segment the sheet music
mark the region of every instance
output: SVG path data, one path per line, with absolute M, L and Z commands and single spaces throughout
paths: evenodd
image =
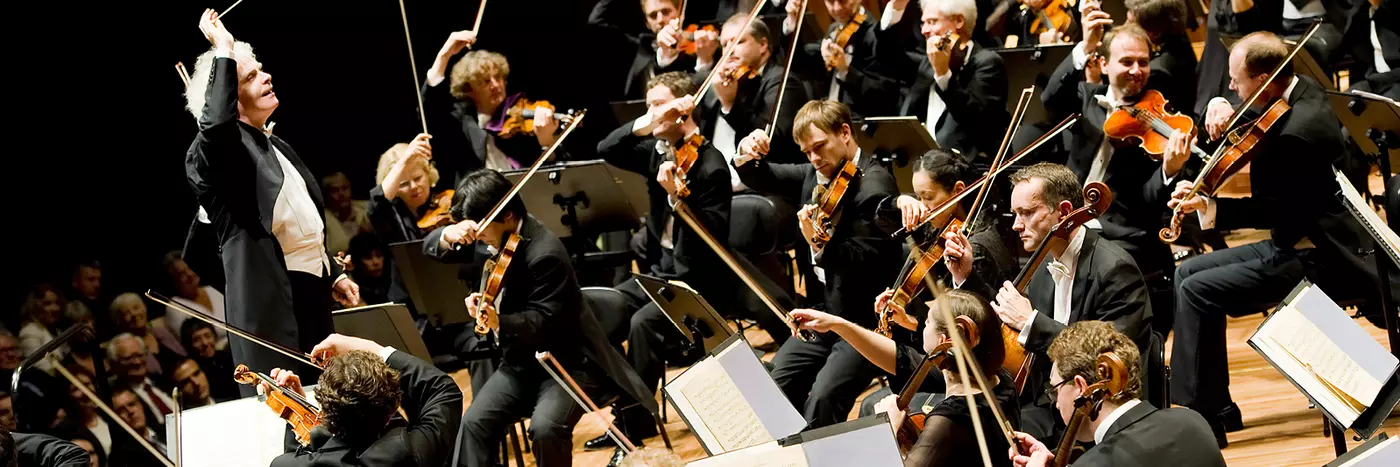
M 728 452 L 774 440 L 764 428 L 753 408 L 748 404 L 728 373 L 713 359 L 698 363 L 666 387 L 679 412 L 693 415 L 686 418 L 699 439 L 715 453 Z
M 1362 196 L 1340 170 L 1333 169 L 1344 198 L 1349 209 L 1358 214 L 1361 222 L 1373 235 L 1381 240 L 1380 248 L 1385 249 L 1387 253 L 1397 265 L 1400 265 L 1400 238 L 1369 206 Z M 1400 213 L 1388 213 L 1388 215 L 1400 215 Z
M 1372 377 L 1353 359 L 1315 325 L 1304 317 L 1302 313 L 1292 306 L 1287 306 L 1273 318 L 1278 322 L 1270 324 L 1285 332 L 1272 333 L 1270 337 L 1284 349 L 1291 354 L 1320 379 L 1365 405 L 1372 403 L 1378 394 L 1383 382 Z
M 687 464 L 692 467 L 809 467 L 808 460 L 801 445 L 785 447 L 781 446 L 775 441 L 765 443 L 739 450 L 698 460 Z

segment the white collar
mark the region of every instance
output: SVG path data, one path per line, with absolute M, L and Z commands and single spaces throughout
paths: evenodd
M 1121 405 L 1112 412 L 1106 415 L 1095 431 L 1094 436 L 1094 440 L 1096 444 L 1101 444 L 1109 428 L 1130 409 L 1142 402 L 1138 399 L 1131 399 Z
M 1072 272 L 1075 267 L 1079 255 L 1085 240 L 1085 227 L 1079 226 L 1075 231 L 1060 258 L 1051 258 L 1056 262 L 1062 264 Z M 1048 268 L 1050 263 L 1046 263 Z
M 1282 98 L 1287 102 L 1291 104 L 1290 97 L 1295 87 L 1299 83 L 1299 79 L 1296 75 L 1292 77 L 1289 85 L 1284 92 Z
M 819 185 L 825 185 L 829 183 L 830 179 L 821 174 L 819 171 L 815 172 L 817 181 Z M 859 163 L 861 155 L 862 155 L 861 150 L 858 145 L 856 155 L 851 159 L 852 163 L 856 164 L 857 167 L 859 167 Z

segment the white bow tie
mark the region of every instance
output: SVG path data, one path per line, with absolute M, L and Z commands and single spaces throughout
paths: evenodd
M 1107 110 L 1113 110 L 1117 108 L 1119 104 L 1112 99 L 1108 97 L 1101 95 L 1095 95 L 1094 97 L 1098 105 L 1103 108 Z
M 1054 280 L 1058 282 L 1071 277 L 1069 267 L 1062 263 L 1055 260 L 1052 260 L 1047 263 L 1047 268 L 1050 272 Z

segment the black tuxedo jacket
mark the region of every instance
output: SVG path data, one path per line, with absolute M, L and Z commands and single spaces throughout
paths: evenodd
M 945 110 L 936 126 L 935 138 L 941 148 L 958 150 L 966 160 L 973 160 L 982 152 L 994 152 L 998 148 L 1003 129 L 1011 116 L 1006 113 L 1008 80 L 1005 65 L 1000 55 L 989 49 L 973 45 L 962 67 L 954 71 L 946 89 L 936 89 L 936 75 L 926 56 L 918 56 L 917 75 L 911 86 L 903 87 L 899 115 L 916 116 L 923 122 L 928 116 L 929 94 L 932 87 L 945 103 Z M 912 160 L 919 155 L 910 155 Z
M 14 449 L 13 454 L 19 465 L 43 467 L 85 467 L 89 465 L 89 456 L 85 451 L 72 443 L 52 436 L 42 434 L 10 433 L 14 441 Z
M 1150 60 L 1150 72 L 1147 88 L 1159 90 L 1169 102 L 1171 109 L 1190 116 L 1195 109 L 1196 89 L 1196 75 L 1197 59 L 1192 45 L 1186 36 L 1164 38 Z
M 841 201 L 831 240 L 814 259 L 814 265 L 824 269 L 827 312 L 838 315 L 867 328 L 874 328 L 875 316 L 872 306 L 877 295 L 892 284 L 903 260 L 900 243 L 878 226 L 881 208 L 899 193 L 892 176 L 870 155 L 861 155 L 860 172 Z M 817 185 L 817 173 L 811 164 L 780 164 L 757 159 L 735 167 L 746 186 L 766 194 L 800 200 L 807 204 L 812 204 L 811 194 Z M 811 254 L 805 240 L 797 245 L 797 254 Z
M 1074 466 L 1117 466 L 1130 465 L 1148 467 L 1202 466 L 1207 467 L 1226 465 L 1211 430 L 1205 420 L 1195 411 L 1183 408 L 1172 408 L 1160 410 L 1144 402 L 1132 407 L 1110 425 L 1102 441 L 1088 450 L 1074 462 Z
M 898 73 L 909 59 L 903 46 L 907 41 L 900 41 L 901 28 L 891 28 L 886 31 L 879 31 L 879 12 L 867 12 L 867 18 L 847 44 L 846 51 L 850 64 L 847 74 L 841 82 L 838 100 L 850 108 L 854 116 L 877 116 L 894 115 L 897 110 L 899 96 L 891 82 L 900 80 Z M 812 97 L 818 99 L 826 99 L 830 93 L 830 86 L 835 70 L 827 70 L 821 54 L 821 41 L 803 45 L 793 59 L 794 70 L 811 81 Z M 828 29 L 826 37 L 834 37 L 840 32 L 837 23 L 833 22 Z
M 776 126 L 771 136 L 770 156 L 775 162 L 796 163 L 804 161 L 805 157 L 793 139 L 792 126 L 796 112 L 811 99 L 797 76 L 792 76 L 787 82 L 783 82 L 784 72 L 780 57 L 772 57 L 765 66 L 761 78 L 741 81 L 734 104 L 729 113 L 721 116 L 722 110 L 718 98 L 714 93 L 706 93 L 700 104 L 702 134 L 713 140 L 717 118 L 723 118 L 734 129 L 736 143 L 755 130 L 763 130 L 772 120 L 780 89 L 783 95 Z
M 1070 324 L 1081 321 L 1094 320 L 1111 322 L 1116 329 L 1134 340 L 1142 350 L 1146 348 L 1150 338 L 1150 323 L 1153 312 L 1143 276 L 1133 259 L 1119 246 L 1102 238 L 1094 230 L 1081 227 L 1086 234 L 1077 259 L 1071 294 Z M 1039 389 L 1048 382 L 1051 363 L 1046 352 L 1054 338 L 1068 326 L 1054 319 L 1055 282 L 1047 268 L 1042 264 L 1034 273 L 1025 293 L 1037 313 L 1029 325 L 1030 329 L 1025 346 L 1028 355 L 1034 352 L 1036 361 L 1026 385 L 1029 389 L 1022 395 L 1039 400 L 1044 398 Z
M 1152 246 L 1158 255 L 1169 261 L 1169 249 L 1155 239 L 1169 211 L 1166 206 L 1175 182 L 1191 175 L 1191 171 L 1183 170 L 1169 184 L 1163 179 L 1162 164 L 1151 159 L 1140 146 L 1115 141 L 1103 182 L 1109 186 L 1114 196 L 1111 208 L 1099 217 L 1105 238 Z M 1068 56 L 1057 68 L 1042 95 L 1042 100 L 1053 121 L 1058 121 L 1074 113 L 1081 113 L 1080 121 L 1065 131 L 1071 152 L 1065 165 L 1082 181 L 1086 179 L 1105 135 L 1102 129 L 1108 113 L 1097 101 L 1096 96 L 1107 96 L 1108 84 L 1091 84 L 1084 81 L 1083 70 L 1075 69 L 1072 56 Z
M 1307 238 L 1316 246 L 1305 255 L 1310 263 L 1308 277 L 1328 290 L 1338 290 L 1336 297 L 1368 297 L 1378 300 L 1379 280 L 1365 258 L 1356 255 L 1358 246 L 1368 244 L 1368 233 L 1346 210 L 1337 197 L 1338 186 L 1332 171 L 1333 164 L 1345 154 L 1345 136 L 1323 89 L 1307 76 L 1296 76 L 1298 80 L 1287 100 L 1292 107 L 1271 129 L 1257 148 L 1250 166 L 1251 197 L 1237 199 L 1217 198 L 1216 227 L 1225 230 L 1251 227 L 1270 229 L 1272 239 L 1280 248 L 1289 249 L 1303 238 Z
M 682 54 L 674 61 L 666 67 L 661 67 L 656 59 L 655 36 L 649 33 L 640 36 L 635 55 L 629 69 L 624 85 L 624 98 L 629 100 L 644 99 L 647 91 L 646 84 L 654 76 L 669 72 L 678 71 L 688 73 L 693 73 L 697 62 L 695 56 Z
M 456 182 L 469 173 L 486 166 L 488 138 L 496 135 L 479 124 L 474 104 L 469 100 L 456 99 L 450 92 L 450 77 L 436 86 L 423 83 L 422 94 L 426 114 L 439 117 L 429 119 L 429 130 L 433 136 L 434 162 L 442 174 L 438 186 L 442 189 L 455 189 Z M 507 138 L 495 138 L 495 144 L 504 154 L 524 167 L 536 161 L 544 152 L 534 134 L 520 134 Z M 499 118 L 504 113 L 506 105 L 517 98 L 524 98 L 523 94 L 518 93 L 508 96 L 493 118 Z M 556 160 L 568 160 L 566 149 L 561 146 L 552 157 Z
M 650 274 L 666 279 L 686 282 L 713 302 L 725 303 L 725 298 L 734 295 L 732 289 L 727 290 L 734 276 L 718 256 L 682 219 L 674 218 L 672 234 L 673 249 L 668 251 L 661 246 L 661 239 L 668 220 L 674 216 L 669 195 L 655 179 L 659 169 L 668 157 L 656 151 L 657 138 L 632 134 L 633 122 L 628 122 L 614 131 L 598 144 L 598 154 L 609 163 L 619 168 L 639 174 L 647 179 L 650 210 L 646 220 L 648 258 L 661 258 Z M 707 140 L 700 150 L 700 156 L 686 176 L 689 196 L 683 200 L 710 234 L 722 244 L 726 244 L 729 234 L 732 187 L 730 176 L 724 156 Z
M 186 155 L 186 179 L 212 223 L 227 282 L 224 292 L 228 323 L 276 343 L 295 348 L 299 343 L 297 321 L 287 318 L 293 315 L 292 290 L 282 249 L 272 232 L 274 206 L 285 177 L 273 149 L 280 151 L 300 173 L 319 215 L 325 208 L 317 181 L 288 144 L 238 119 L 238 82 L 236 61 L 218 57 L 215 61 L 197 134 Z M 296 368 L 296 362 L 274 351 L 257 346 L 239 345 L 234 347 L 235 360 L 259 367 Z M 343 272 L 335 261 L 329 261 L 328 283 Z M 197 219 L 193 230 L 203 229 Z
M 520 225 L 521 241 L 504 276 L 497 307 L 502 364 L 537 370 L 539 365 L 534 356 L 538 351 L 548 351 L 569 371 L 603 372 L 620 388 L 655 414 L 659 411 L 650 392 L 608 341 L 596 317 L 585 301 L 569 254 L 558 237 L 532 217 L 527 217 Z M 429 233 L 424 240 L 424 255 L 453 263 L 469 263 L 474 261 L 475 248 L 439 249 L 444 228 L 439 228 Z M 602 394 L 591 394 L 595 398 L 602 399 Z
M 315 466 L 442 466 L 451 458 L 463 408 L 463 396 L 451 377 L 427 363 L 402 351 L 394 351 L 385 363 L 400 373 L 400 382 L 403 393 L 402 407 L 410 422 L 396 418 L 377 440 L 365 446 L 356 446 L 334 436 L 312 436 L 312 446 L 300 446 L 289 426 L 286 432 L 286 452 L 271 462 L 272 467 Z
M 1358 0 L 1357 4 L 1346 20 L 1343 40 L 1353 59 L 1349 76 L 1364 77 L 1369 81 L 1389 78 L 1388 84 L 1396 83 L 1397 77 L 1393 70 L 1400 69 L 1400 5 L 1392 1 L 1384 1 L 1378 9 L 1374 17 L 1377 35 L 1381 46 L 1383 57 L 1392 71 L 1388 76 L 1376 77 L 1377 69 L 1375 65 L 1374 50 L 1370 40 L 1371 17 L 1369 2 Z

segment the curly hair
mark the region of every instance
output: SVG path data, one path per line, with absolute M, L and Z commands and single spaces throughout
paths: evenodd
M 198 56 L 190 76 L 190 81 L 185 93 L 186 101 L 186 109 L 198 120 L 202 117 L 207 98 L 206 94 L 211 80 L 215 58 L 215 51 L 211 46 L 209 50 Z M 236 61 L 251 61 L 256 62 L 256 56 L 251 45 L 245 42 L 240 41 L 235 42 L 231 57 Z
M 462 100 L 468 100 L 472 81 L 479 82 L 493 75 L 497 75 L 504 79 L 510 75 L 510 67 L 506 58 L 499 53 L 482 50 L 474 50 L 466 54 L 451 68 L 450 77 L 450 93 L 455 97 Z
M 1063 330 L 1052 342 L 1047 352 L 1052 361 L 1058 365 L 1058 373 L 1065 379 L 1071 379 L 1077 376 L 1083 377 L 1085 381 L 1091 384 L 1099 380 L 1097 372 L 1097 359 L 1100 354 L 1112 352 L 1122 360 L 1126 370 L 1127 383 L 1120 397 L 1108 399 L 1113 402 L 1121 403 L 1138 397 L 1141 391 L 1140 366 L 1140 354 L 1135 343 L 1125 335 L 1115 329 L 1111 323 L 1103 321 L 1089 320 L 1074 323 Z
M 333 358 L 321 376 L 315 395 L 316 399 L 321 405 L 323 422 L 330 433 L 352 445 L 370 442 L 376 439 L 391 415 L 400 404 L 402 397 L 398 371 L 391 368 L 378 356 L 364 351 L 352 351 Z
M 26 321 L 37 320 L 39 315 L 43 310 L 43 302 L 47 294 L 52 293 L 58 298 L 60 307 L 64 307 L 65 301 L 62 294 L 53 286 L 49 284 L 40 284 L 35 286 L 27 296 L 20 309 L 22 320 Z
M 377 165 L 375 179 L 377 184 L 382 183 L 393 167 L 399 160 L 407 155 L 409 146 L 407 143 L 397 143 L 384 152 L 380 157 Z M 440 178 L 440 174 L 436 167 L 428 160 L 419 158 L 415 164 L 421 166 L 428 179 L 428 186 L 435 186 Z

